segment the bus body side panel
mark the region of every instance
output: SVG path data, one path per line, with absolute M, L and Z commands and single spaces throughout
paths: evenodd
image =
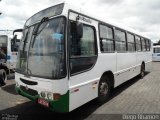
M 136 62 L 136 53 L 117 53 L 117 71 L 114 75 L 115 79 L 115 87 L 116 87 L 121 84 L 124 83 L 124 82 L 129 80 L 135 76 L 139 73 L 139 69 Z
M 142 61 L 143 62 L 145 63 L 145 71 L 150 71 L 151 69 L 152 62 L 151 64 L 152 60 L 152 53 L 153 52 L 149 51 L 142 52 L 144 51 L 140 52 L 137 52 L 137 63 L 139 66 L 141 70 Z M 140 74 L 140 69 L 139 72 Z
M 98 55 L 97 62 L 94 67 L 90 70 L 86 72 L 80 74 L 74 75 L 76 76 L 71 76 L 69 81 L 70 97 L 70 102 L 69 100 L 70 106 L 70 111 L 71 111 L 84 104 L 88 102 L 97 97 L 98 97 L 98 87 L 99 81 L 103 73 L 110 70 L 111 71 L 116 71 L 116 54 L 114 53 L 109 53 L 111 54 L 105 53 Z
M 93 67 L 88 70 L 84 71 L 81 71 L 81 73 L 78 73 L 74 75 L 71 75 L 70 79 L 69 80 L 69 89 L 70 93 L 69 102 L 69 111 L 71 111 L 92 100 L 97 97 L 98 97 L 98 87 L 99 81 L 103 73 L 109 70 L 115 72 L 116 70 L 116 54 L 114 53 L 105 53 L 101 54 L 100 50 L 99 41 L 98 22 L 97 21 L 90 19 L 93 22 L 89 23 L 88 23 L 84 21 L 80 21 L 83 23 L 88 24 L 96 29 L 97 42 L 98 50 L 98 54 L 97 61 Z M 78 14 L 70 12 L 69 17 L 70 20 L 76 21 L 76 18 Z M 86 16 L 85 18 L 87 18 Z
M 147 57 L 149 58 L 147 58 L 145 70 L 149 72 L 151 71 L 152 67 L 152 51 L 148 51 L 147 53 Z
M 145 62 L 145 58 L 143 54 L 145 53 L 143 52 L 137 52 L 137 65 L 141 66 L 142 62 Z M 139 72 L 140 74 L 140 71 Z

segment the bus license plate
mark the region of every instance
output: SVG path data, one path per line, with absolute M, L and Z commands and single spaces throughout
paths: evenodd
M 46 107 L 49 107 L 49 104 L 46 100 L 42 99 L 39 98 L 38 101 L 38 103 Z

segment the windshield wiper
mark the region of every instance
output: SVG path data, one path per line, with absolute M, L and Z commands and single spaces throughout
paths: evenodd
M 33 46 L 34 45 L 36 36 L 44 29 L 47 24 L 47 22 L 46 22 L 48 19 L 48 17 L 44 17 L 38 25 L 36 26 L 35 27 L 33 31 L 34 39 L 33 37 L 32 48 Z M 42 23 L 44 23 L 45 21 L 46 23 L 40 31 L 39 29 Z
M 44 17 L 41 21 L 41 22 L 36 25 L 33 31 L 33 35 L 37 36 L 41 31 L 45 28 L 46 24 L 44 26 L 40 31 L 39 29 L 42 23 L 46 22 L 48 19 L 48 17 Z
M 24 42 L 23 49 L 23 53 L 24 53 L 27 41 L 28 37 L 28 33 L 29 31 L 27 29 L 27 33 L 26 33 Z

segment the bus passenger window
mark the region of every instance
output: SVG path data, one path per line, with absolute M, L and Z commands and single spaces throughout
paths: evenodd
M 142 46 L 142 51 L 146 51 L 146 43 L 144 38 L 141 38 Z
M 115 30 L 115 34 L 116 48 L 117 52 L 126 52 L 126 39 L 125 32 L 120 30 L 115 29 L 117 30 Z
M 141 45 L 141 41 L 140 37 L 136 36 L 135 35 L 136 46 L 136 50 L 139 51 L 137 52 L 142 51 Z
M 99 28 L 100 32 L 100 36 L 101 50 L 103 52 L 113 52 L 114 50 L 114 45 L 113 32 L 112 28 L 107 26 L 101 25 L 100 26 L 100 30 Z
M 127 37 L 128 49 L 129 52 L 134 52 L 135 50 L 135 46 L 134 35 L 133 35 L 129 33 L 127 33 Z
M 150 51 L 150 44 L 148 39 L 146 39 L 146 45 L 147 51 Z

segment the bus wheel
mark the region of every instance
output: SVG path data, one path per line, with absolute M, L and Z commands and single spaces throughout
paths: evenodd
M 0 83 L 1 85 L 5 85 L 6 79 L 7 81 L 7 76 L 6 71 L 2 69 L 1 71 L 0 69 Z
M 145 75 L 145 67 L 143 63 L 141 66 L 140 78 L 142 79 Z
M 110 87 L 109 80 L 107 76 L 103 76 L 105 77 L 102 77 L 99 83 L 98 90 L 98 102 L 102 103 L 106 101 L 107 101 L 108 98 L 110 93 Z

